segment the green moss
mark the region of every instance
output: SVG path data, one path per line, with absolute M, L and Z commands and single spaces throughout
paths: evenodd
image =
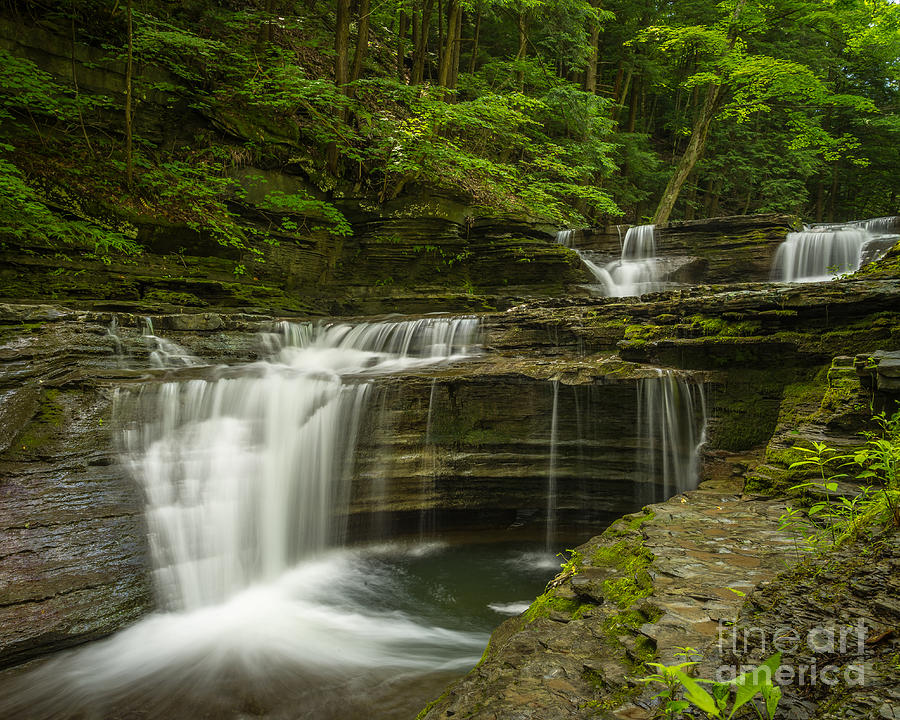
M 26 427 L 25 431 L 18 439 L 16 445 L 26 452 L 40 450 L 63 424 L 65 417 L 64 409 L 59 400 L 60 391 L 56 389 L 48 389 L 44 393 L 35 416 Z
M 555 611 L 575 619 L 581 618 L 592 606 L 588 604 L 584 604 L 573 598 L 558 597 L 556 589 L 551 589 L 539 596 L 523 614 L 524 620 L 529 623 L 540 618 L 549 617 L 551 613 Z
M 629 536 L 635 531 L 639 530 L 642 525 L 652 520 L 655 516 L 655 512 L 648 511 L 624 516 L 618 519 L 608 527 L 604 533 L 605 536 L 612 537 Z M 599 548 L 593 557 L 602 557 L 605 553 L 600 553 Z
M 173 292 L 158 288 L 153 288 L 145 294 L 143 299 L 150 302 L 160 302 L 178 306 L 193 307 L 202 307 L 209 304 L 192 293 L 180 292 Z
M 652 324 L 632 325 L 625 326 L 624 337 L 625 340 L 633 343 L 643 343 L 670 336 L 673 333 L 671 327 L 664 327 Z
M 759 321 L 729 321 L 721 317 L 712 317 L 700 315 L 695 315 L 690 318 L 694 331 L 708 337 L 750 337 L 758 335 L 763 327 Z

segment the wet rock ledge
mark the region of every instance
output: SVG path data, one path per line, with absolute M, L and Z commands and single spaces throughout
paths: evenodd
M 639 687 L 632 678 L 642 676 L 641 664 L 656 657 L 659 662 L 673 662 L 677 646 L 706 647 L 717 639 L 719 624 L 736 619 L 744 594 L 761 582 L 772 579 L 784 566 L 782 557 L 794 540 L 778 527 L 784 501 L 743 496 L 739 477 L 706 480 L 699 489 L 623 517 L 601 535 L 575 549 L 573 567 L 564 571 L 522 616 L 508 620 L 495 631 L 480 665 L 419 715 L 423 719 L 454 718 L 538 719 L 555 718 L 649 718 L 653 715 L 630 701 Z

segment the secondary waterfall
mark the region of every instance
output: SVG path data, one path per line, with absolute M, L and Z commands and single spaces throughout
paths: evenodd
M 152 319 L 147 316 L 144 320 L 144 328 L 143 339 L 149 351 L 149 359 L 152 366 L 159 369 L 185 367 L 201 365 L 202 361 L 192 355 L 185 349 L 171 341 L 154 334 Z
M 573 247 L 574 230 L 565 230 L 557 232 L 557 242 L 576 251 L 584 264 L 603 288 L 606 295 L 614 297 L 635 296 L 658 290 L 662 288 L 656 255 L 655 225 L 640 225 L 628 228 L 622 246 L 620 259 L 602 265 L 593 262 L 584 252 Z
M 776 253 L 771 274 L 772 280 L 787 282 L 814 282 L 831 280 L 843 274 L 854 272 L 865 263 L 875 259 L 899 238 L 893 232 L 897 225 L 896 218 L 887 217 L 839 224 L 810 226 L 799 232 L 788 233 L 786 241 L 780 245 Z
M 671 370 L 657 370 L 659 376 L 640 380 L 637 390 L 638 435 L 639 439 L 637 467 L 643 469 L 638 488 L 641 499 L 646 502 L 660 501 L 679 493 L 695 489 L 699 480 L 699 452 L 706 439 L 706 412 L 705 395 L 701 384 L 690 382 Z
M 546 512 L 546 539 L 545 543 L 546 553 L 551 554 L 556 535 L 557 486 L 558 424 L 559 379 L 552 380 L 553 389 L 552 400 L 550 450 L 547 489 Z

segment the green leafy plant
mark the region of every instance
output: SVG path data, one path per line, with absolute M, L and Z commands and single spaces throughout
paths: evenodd
M 823 443 L 814 442 L 812 448 L 796 448 L 809 456 L 790 465 L 791 469 L 811 466 L 817 468 L 820 479 L 795 485 L 790 490 L 807 492 L 811 488 L 820 488 L 825 497 L 816 500 L 804 511 L 789 507 L 781 517 L 780 529 L 790 528 L 803 536 L 807 550 L 820 550 L 829 548 L 849 538 L 854 538 L 867 527 L 878 524 L 900 527 L 900 412 L 889 417 L 882 413 L 872 418 L 879 430 L 863 432 L 866 444 L 853 454 L 842 454 Z M 839 487 L 836 480 L 849 477 L 849 472 L 832 473 L 829 468 L 838 463 L 840 468 L 854 469 L 856 480 L 865 480 L 868 484 L 860 486 L 857 491 L 834 496 Z
M 673 720 L 684 717 L 687 710 L 692 706 L 705 714 L 706 718 L 732 719 L 740 709 L 748 705 L 754 709 L 760 720 L 772 720 L 783 693 L 772 680 L 780 665 L 781 655 L 776 653 L 761 664 L 728 682 L 719 682 L 691 677 L 684 671 L 697 664 L 694 660 L 667 666 L 659 663 L 648 663 L 650 667 L 656 668 L 656 673 L 638 680 L 645 683 L 657 683 L 663 685 L 663 690 L 654 697 L 662 701 L 663 705 L 660 717 Z M 759 696 L 761 703 L 752 702 Z M 702 686 L 709 686 L 709 691 Z

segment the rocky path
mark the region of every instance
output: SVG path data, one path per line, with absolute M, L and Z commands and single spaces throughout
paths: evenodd
M 494 634 L 483 662 L 420 716 L 430 720 L 438 718 L 530 719 L 612 717 L 634 719 L 653 717 L 644 699 L 633 697 L 642 688 L 632 680 L 640 663 L 656 654 L 659 662 L 673 662 L 680 647 L 689 646 L 708 652 L 716 645 L 721 624 L 735 621 L 746 592 L 785 569 L 785 557 L 792 553 L 793 536 L 777 528 L 785 502 L 768 498 L 747 497 L 741 493 L 742 482 L 737 476 L 707 480 L 700 488 L 619 520 L 603 534 L 577 549 L 584 559 L 577 573 L 564 572 L 528 612 L 503 624 Z

